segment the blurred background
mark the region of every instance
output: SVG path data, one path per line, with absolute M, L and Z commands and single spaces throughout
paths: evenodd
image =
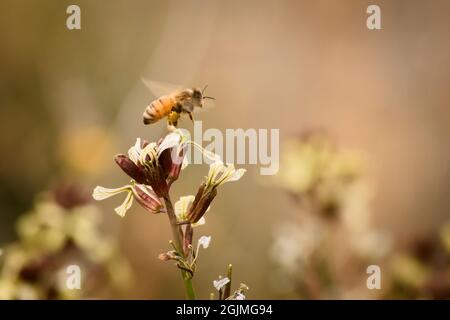
M 366 8 L 375 1 L 123 1 L 75 1 L 81 7 L 81 30 L 68 30 L 66 8 L 74 1 L 0 0 L 0 7 L 0 240 L 0 248 L 17 239 L 16 220 L 34 208 L 38 196 L 61 181 L 75 183 L 90 192 L 97 185 L 120 187 L 129 180 L 114 164 L 113 155 L 126 152 L 138 136 L 155 141 L 165 132 L 164 123 L 142 126 L 142 111 L 154 97 L 141 81 L 141 77 L 190 86 L 208 86 L 208 93 L 217 99 L 215 108 L 197 116 L 205 128 L 245 128 L 280 129 L 280 152 L 284 156 L 294 141 L 305 142 L 304 133 L 322 129 L 333 145 L 332 152 L 356 152 L 364 169 L 359 174 L 365 185 L 364 211 L 370 212 L 370 225 L 387 236 L 391 253 L 357 263 L 354 269 L 345 267 L 352 259 L 345 257 L 336 259 L 341 268 L 329 268 L 334 281 L 333 290 L 323 293 L 320 288 L 307 296 L 288 279 L 303 270 L 296 265 L 287 272 L 278 253 L 279 238 L 285 224 L 307 226 L 303 220 L 312 210 L 295 200 L 281 178 L 259 175 L 259 165 L 244 166 L 249 172 L 238 182 L 222 187 L 207 217 L 208 223 L 196 232 L 196 236 L 212 235 L 211 247 L 202 253 L 194 283 L 199 297 L 207 298 L 213 289 L 212 280 L 225 273 L 228 262 L 234 265 L 234 279 L 249 286 L 248 298 L 255 299 L 339 298 L 391 298 L 388 276 L 382 278 L 382 290 L 366 289 L 366 267 L 370 264 L 379 264 L 384 275 L 391 274 L 391 256 L 410 250 L 419 239 L 433 239 L 441 234 L 440 228 L 450 217 L 450 118 L 449 1 L 376 1 L 381 8 L 382 30 L 368 31 Z M 123 293 L 106 295 L 123 298 L 160 299 L 184 298 L 182 283 L 174 267 L 157 259 L 158 254 L 166 250 L 170 233 L 166 215 L 150 215 L 135 205 L 123 220 L 112 211 L 121 201 L 116 198 L 95 204 L 102 216 L 101 231 L 116 240 L 137 281 Z M 209 167 L 198 165 L 187 168 L 174 186 L 172 198 L 194 193 Z M 344 255 L 347 251 L 342 243 L 353 242 L 344 231 L 326 255 Z M 446 271 L 439 275 L 449 281 L 448 257 L 443 260 Z M 428 294 L 407 294 L 400 297 L 438 297 Z M 190 130 L 193 124 L 186 118 L 180 125 Z M 288 243 L 302 242 L 303 238 L 294 236 Z M 347 282 L 350 270 L 358 278 Z M 287 169 L 281 157 L 280 173 Z M 441 289 L 444 293 L 450 295 L 450 287 Z

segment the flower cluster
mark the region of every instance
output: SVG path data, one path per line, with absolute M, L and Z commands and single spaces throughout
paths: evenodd
M 196 195 L 186 208 L 188 213 L 185 218 L 194 224 L 198 222 L 206 212 L 217 193 L 217 187 L 227 182 L 240 180 L 246 169 L 235 169 L 233 164 L 224 164 L 218 156 L 209 152 L 189 139 L 190 138 L 179 129 L 169 133 L 157 143 L 151 143 L 137 139 L 135 145 L 130 148 L 127 155 L 122 154 L 116 155 L 114 159 L 121 169 L 132 179 L 128 185 L 111 189 L 98 186 L 94 189 L 93 196 L 94 200 L 102 200 L 121 193 L 126 193 L 125 201 L 115 210 L 122 218 L 131 206 L 134 198 L 143 208 L 152 213 L 165 212 L 162 199 L 168 198 L 170 187 L 174 181 L 178 179 L 181 170 L 185 168 L 188 164 L 185 154 L 189 145 L 193 145 L 212 161 L 208 175 L 200 187 Z
M 300 298 L 335 298 L 334 294 L 338 291 L 337 282 L 331 274 L 344 269 L 348 270 L 348 265 L 342 265 L 340 261 L 355 261 L 351 267 L 358 268 L 359 264 L 374 259 L 382 259 L 386 257 L 391 247 L 391 239 L 383 232 L 374 228 L 370 221 L 372 214 L 370 203 L 372 192 L 371 185 L 363 174 L 363 159 L 360 153 L 341 149 L 331 142 L 330 136 L 315 130 L 304 135 L 300 138 L 291 140 L 284 145 L 279 174 L 275 178 L 275 182 L 293 198 L 300 213 L 294 216 L 295 221 L 288 221 L 278 228 L 271 249 L 271 255 L 284 272 L 280 277 L 289 277 L 289 282 L 284 279 L 276 279 L 273 283 L 284 284 L 284 288 L 275 288 L 281 292 L 286 293 L 290 291 L 294 294 L 300 294 Z M 354 283 L 365 283 L 356 279 Z M 334 251 L 340 254 L 329 254 Z M 357 291 L 355 287 L 350 290 Z
M 308 206 L 313 210 L 324 216 L 333 218 L 337 215 L 344 205 L 347 195 L 352 192 L 351 188 L 362 174 L 362 160 L 359 154 L 353 152 L 338 150 L 326 135 L 318 133 L 310 133 L 305 135 L 300 139 L 295 139 L 286 143 L 283 149 L 282 159 L 279 173 L 276 177 L 278 185 L 289 191 L 292 196 L 304 206 Z
M 211 237 L 201 236 L 195 249 L 192 243 L 194 228 L 205 224 L 205 215 L 209 210 L 212 202 L 217 195 L 217 188 L 225 183 L 239 180 L 245 174 L 245 169 L 236 169 L 233 164 L 224 164 L 217 155 L 206 150 L 190 139 L 189 135 L 179 129 L 174 129 L 157 142 L 142 141 L 138 138 L 135 144 L 128 151 L 128 155 L 120 154 L 115 156 L 115 160 L 119 167 L 132 179 L 127 185 L 117 188 L 111 189 L 98 186 L 94 189 L 93 198 L 97 200 L 102 200 L 121 193 L 126 193 L 123 203 L 115 209 L 117 214 L 123 218 L 135 199 L 146 211 L 156 214 L 163 212 L 168 215 L 174 238 L 170 243 L 173 250 L 160 254 L 159 259 L 165 261 L 171 260 L 176 262 L 176 266 L 180 269 L 185 280 L 186 290 L 189 298 L 194 298 L 193 290 L 190 281 L 194 275 L 200 247 L 208 248 Z M 186 157 L 187 149 L 192 146 L 198 150 L 211 161 L 208 174 L 200 185 L 195 195 L 183 196 L 173 205 L 169 192 L 173 183 L 179 178 L 180 172 L 189 165 Z
M 111 284 L 117 288 L 124 288 L 129 281 L 131 276 L 128 264 L 119 253 L 115 241 L 99 232 L 100 213 L 96 207 L 87 202 L 87 197 L 78 189 L 73 186 L 58 185 L 48 197 L 44 195 L 39 197 L 32 211 L 24 215 L 18 220 L 17 229 L 19 240 L 6 246 L 0 259 L 0 299 L 63 299 L 88 297 L 98 290 L 106 288 Z M 66 266 L 77 263 L 82 269 L 84 278 L 90 279 L 83 283 L 81 290 L 70 290 L 66 285 Z
M 438 237 L 434 234 L 411 241 L 409 245 L 393 255 L 388 264 L 388 287 L 383 298 L 394 299 L 450 299 L 450 221 L 439 227 Z
M 160 143 L 149 143 L 138 138 L 135 144 L 128 151 L 128 156 L 123 154 L 116 155 L 114 158 L 119 167 L 132 179 L 130 184 L 117 188 L 111 189 L 98 186 L 94 189 L 93 196 L 94 200 L 102 200 L 121 193 L 127 193 L 124 202 L 118 207 L 115 210 L 122 218 L 131 206 L 134 198 L 143 208 L 152 213 L 158 213 L 162 211 L 163 205 L 160 199 L 168 196 L 169 188 L 172 182 L 176 180 L 183 165 L 184 148 L 180 146 L 182 135 L 177 132 L 169 133 Z M 171 156 L 175 153 L 176 157 Z

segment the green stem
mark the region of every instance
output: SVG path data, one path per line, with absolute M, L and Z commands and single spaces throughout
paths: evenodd
M 166 196 L 164 199 L 165 204 L 174 239 L 174 243 L 177 250 L 185 259 L 185 254 L 183 249 L 183 245 L 182 232 L 181 226 L 178 225 L 176 217 L 170 197 Z M 195 300 L 196 299 L 194 290 L 192 280 L 189 274 L 185 270 L 180 270 L 183 279 L 187 297 L 191 300 Z
M 184 283 L 187 296 L 189 300 L 194 300 L 196 299 L 195 292 L 193 286 L 192 280 L 189 276 L 188 278 L 185 271 L 182 271 L 182 275 L 184 279 Z

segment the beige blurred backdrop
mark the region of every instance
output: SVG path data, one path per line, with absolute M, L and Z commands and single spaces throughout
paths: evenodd
M 312 128 L 325 128 L 343 148 L 356 149 L 366 156 L 369 177 L 376 188 L 372 206 L 376 224 L 393 233 L 396 241 L 431 230 L 450 216 L 450 161 L 450 42 L 450 1 L 434 1 L 211 1 L 200 0 L 182 1 L 24 1 L 0 0 L 0 164 L 0 244 L 15 238 L 13 221 L 32 206 L 35 195 L 59 179 L 76 181 L 90 190 L 97 185 L 120 186 L 129 180 L 114 164 L 112 155 L 127 151 L 138 135 L 153 141 L 164 132 L 164 124 L 143 127 L 141 117 L 143 109 L 154 98 L 141 81 L 142 77 L 187 85 L 208 86 L 208 93 L 217 98 L 216 108 L 197 116 L 205 128 L 280 128 L 280 143 Z M 211 247 L 201 253 L 199 268 L 194 280 L 199 296 L 206 298 L 212 290 L 212 280 L 224 274 L 227 263 L 234 263 L 236 281 L 245 283 L 250 287 L 249 298 L 278 298 L 278 294 L 269 283 L 274 266 L 269 254 L 275 226 L 281 221 L 286 221 L 296 209 L 290 198 L 271 185 L 271 177 L 259 176 L 259 167 L 248 165 L 248 172 L 241 181 L 223 186 L 200 234 L 212 235 Z M 174 267 L 157 259 L 157 255 L 166 249 L 170 233 L 165 215 L 150 216 L 136 205 L 123 220 L 112 212 L 119 199 L 99 203 L 104 214 L 106 232 L 116 235 L 139 280 L 126 298 L 184 298 L 181 282 Z M 195 192 L 208 166 L 192 166 L 186 170 L 175 188 L 173 198 Z M 382 30 L 372 31 L 366 28 L 366 9 L 369 4 L 379 4 L 382 15 Z M 73 3 L 80 5 L 82 29 L 70 31 L 66 27 L 66 7 Z M 192 129 L 190 120 L 184 120 L 181 126 Z

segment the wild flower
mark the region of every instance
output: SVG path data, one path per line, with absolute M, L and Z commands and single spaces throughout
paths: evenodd
M 199 238 L 198 242 L 197 251 L 200 246 L 204 249 L 208 248 L 211 240 L 211 236 L 203 236 Z
M 18 240 L 6 246 L 0 260 L 0 299 L 59 299 L 88 298 L 98 290 L 103 289 L 111 285 L 117 288 L 124 288 L 130 280 L 131 276 L 128 264 L 118 251 L 117 245 L 113 239 L 104 235 L 99 231 L 100 213 L 96 207 L 89 203 L 89 198 L 78 188 L 61 184 L 49 193 L 39 197 L 32 211 L 20 217 L 17 223 Z M 68 262 L 78 264 L 82 267 L 84 277 L 93 276 L 93 280 L 89 281 L 79 290 L 70 290 L 66 285 L 66 267 Z M 63 274 L 63 279 L 58 275 Z
M 163 261 L 174 261 L 182 274 L 187 295 L 189 299 L 195 299 L 195 295 L 192 282 L 196 269 L 200 248 L 209 248 L 211 236 L 203 236 L 198 239 L 196 249 L 193 245 L 194 228 L 205 224 L 205 215 L 210 209 L 211 203 L 217 195 L 217 188 L 225 183 L 239 180 L 245 174 L 245 169 L 235 169 L 234 164 L 224 164 L 216 154 L 206 150 L 190 139 L 189 135 L 183 130 L 170 127 L 169 131 L 163 138 L 156 142 L 148 142 L 138 138 L 133 146 L 129 148 L 127 155 L 123 154 L 116 155 L 114 159 L 119 166 L 132 180 L 123 187 L 111 189 L 98 186 L 93 191 L 93 199 L 102 200 L 118 194 L 125 193 L 126 195 L 123 203 L 115 209 L 117 214 L 124 218 L 126 212 L 131 206 L 134 198 L 145 209 L 151 213 L 166 213 L 172 230 L 173 239 L 169 242 L 173 249 L 160 254 L 158 258 Z M 178 180 L 182 170 L 188 166 L 186 156 L 187 148 L 192 146 L 198 150 L 211 161 L 208 174 L 205 179 L 200 185 L 195 196 L 191 195 L 181 197 L 174 205 L 171 199 L 170 192 L 173 183 Z
M 294 199 L 294 203 L 300 212 L 294 216 L 293 221 L 286 222 L 277 231 L 270 250 L 273 259 L 283 270 L 287 281 L 274 280 L 275 284 L 287 283 L 286 288 L 282 292 L 292 291 L 299 292 L 302 298 L 335 298 L 334 294 L 339 291 L 334 274 L 344 268 L 340 261 L 353 261 L 363 263 L 375 258 L 380 259 L 386 257 L 390 249 L 391 241 L 387 234 L 373 228 L 371 224 L 371 209 L 372 187 L 365 175 L 363 156 L 358 152 L 340 149 L 325 133 L 315 131 L 304 135 L 300 138 L 286 142 L 283 148 L 279 173 L 274 180 L 275 184 L 283 189 Z M 351 266 L 357 268 L 359 264 L 355 263 Z
M 271 255 L 274 260 L 288 272 L 301 272 L 310 261 L 311 257 L 318 248 L 324 236 L 324 227 L 320 222 L 315 219 L 307 219 L 304 223 L 297 225 L 298 224 L 287 223 L 280 225 L 275 234 L 275 238 L 271 248 Z
M 219 278 L 218 280 L 214 280 L 213 282 L 213 285 L 217 291 L 223 290 L 222 289 L 223 287 L 230 282 L 230 279 L 227 277 L 223 278 Z
M 218 293 L 218 300 L 244 300 L 247 298 L 244 294 L 245 291 L 249 290 L 248 286 L 242 283 L 240 285 L 238 289 L 231 293 L 232 279 L 232 265 L 229 264 L 226 277 L 219 276 L 217 280 L 213 280 L 213 286 Z M 214 293 L 211 293 L 210 297 L 214 300 Z
M 181 197 L 180 198 L 175 204 L 175 212 L 177 219 L 178 223 L 181 224 L 189 220 L 188 216 L 189 214 L 189 210 L 194 202 L 196 196 L 190 195 L 189 196 L 185 196 Z M 193 228 L 194 227 L 203 225 L 207 222 L 206 221 L 205 217 L 202 216 L 198 221 L 191 224 Z M 205 212 L 205 213 L 209 211 L 210 207 L 208 207 Z
M 400 250 L 393 254 L 387 265 L 387 283 L 389 284 L 384 291 L 383 298 L 396 299 L 437 299 L 442 300 L 450 299 L 450 279 L 448 273 L 450 269 L 450 251 L 446 242 L 450 236 L 449 222 L 446 222 L 434 233 L 410 240 L 407 245 Z
M 123 203 L 115 209 L 116 212 L 119 216 L 124 217 L 126 213 L 130 208 L 133 202 L 133 198 L 144 208 L 148 211 L 152 213 L 157 213 L 161 212 L 163 207 L 162 203 L 158 197 L 152 189 L 148 186 L 144 184 L 138 184 L 131 180 L 131 184 L 127 185 L 117 188 L 112 189 L 98 186 L 94 189 L 93 196 L 94 200 L 103 200 L 122 193 L 127 193 Z
M 188 220 L 192 223 L 197 223 L 202 218 L 209 208 L 209 206 L 217 194 L 217 188 L 225 183 L 239 180 L 245 174 L 245 169 L 235 169 L 233 164 L 225 164 L 221 161 L 216 161 L 211 164 L 205 181 L 200 186 L 190 208 L 188 215 Z
M 244 294 L 244 292 L 249 290 L 249 287 L 246 285 L 242 283 L 241 283 L 238 289 L 231 295 L 225 300 L 245 300 L 246 298 L 246 296 Z

